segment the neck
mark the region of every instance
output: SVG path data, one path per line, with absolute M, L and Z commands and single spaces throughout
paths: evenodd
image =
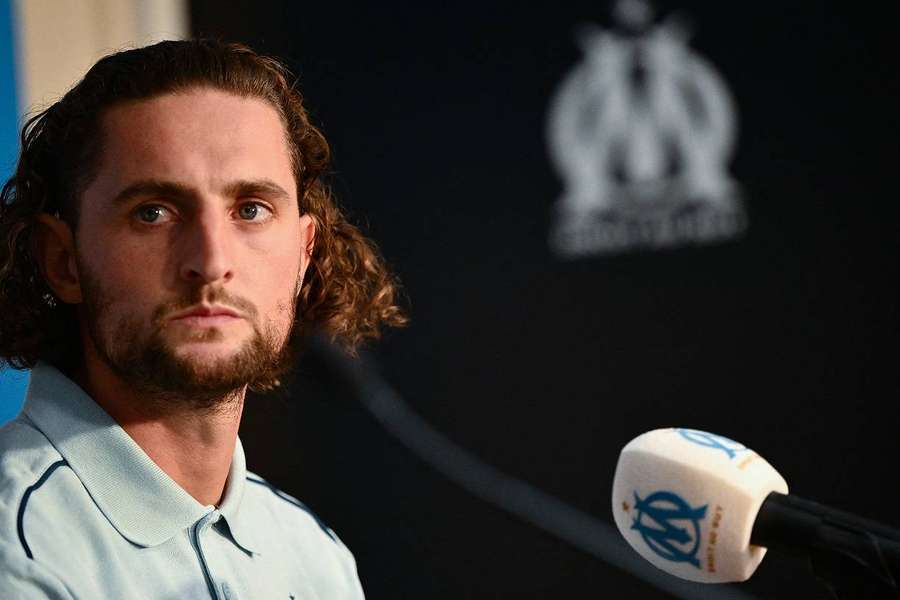
M 86 360 L 75 374 L 76 381 L 126 432 L 163 471 L 202 505 L 218 505 L 222 498 L 232 458 L 243 408 L 246 387 L 233 391 L 214 402 L 212 407 L 199 408 L 188 398 L 180 399 L 170 394 L 163 401 L 134 389 L 100 360 Z

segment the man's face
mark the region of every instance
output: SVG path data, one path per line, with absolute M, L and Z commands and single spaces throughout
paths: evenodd
M 160 395 L 193 396 L 201 403 L 253 381 L 279 360 L 293 324 L 297 290 L 308 262 L 307 247 L 312 241 L 313 227 L 309 215 L 300 216 L 285 128 L 275 109 L 263 99 L 241 97 L 205 87 L 111 108 L 102 119 L 103 147 L 97 176 L 82 194 L 76 241 L 76 257 L 84 301 L 79 310 L 86 335 L 86 357 L 95 356 L 133 387 Z

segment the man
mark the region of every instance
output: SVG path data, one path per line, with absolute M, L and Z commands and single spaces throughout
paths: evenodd
M 345 221 L 320 177 L 328 162 L 328 144 L 313 126 L 282 65 L 241 46 L 207 41 L 168 42 L 112 55 L 100 60 L 77 86 L 26 125 L 17 171 L 3 189 L 0 219 L 0 360 L 15 368 L 33 368 L 23 413 L 0 431 L 0 598 L 328 599 L 363 597 L 354 560 L 340 540 L 299 502 L 247 471 L 238 432 L 246 389 L 272 390 L 291 362 L 292 350 L 314 328 L 354 349 L 363 339 L 378 337 L 380 326 L 404 323 L 395 301 L 395 284 L 371 242 Z

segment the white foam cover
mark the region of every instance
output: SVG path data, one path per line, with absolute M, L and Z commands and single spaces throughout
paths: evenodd
M 749 545 L 753 525 L 761 505 L 770 492 L 788 493 L 787 483 L 771 465 L 756 453 L 739 443 L 724 437 L 692 429 L 671 428 L 656 430 L 640 435 L 625 446 L 620 455 L 613 483 L 612 506 L 616 525 L 629 544 L 647 560 L 662 570 L 684 579 L 710 583 L 744 581 L 752 575 L 765 554 L 765 548 Z

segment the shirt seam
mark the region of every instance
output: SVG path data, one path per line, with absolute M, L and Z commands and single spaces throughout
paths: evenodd
M 17 532 L 27 558 L 34 560 L 33 554 L 26 540 L 24 529 L 24 517 L 28 501 L 33 493 L 42 486 L 57 469 L 61 466 L 68 466 L 66 459 L 60 459 L 50 465 L 37 481 L 26 489 L 20 502 L 17 518 Z

